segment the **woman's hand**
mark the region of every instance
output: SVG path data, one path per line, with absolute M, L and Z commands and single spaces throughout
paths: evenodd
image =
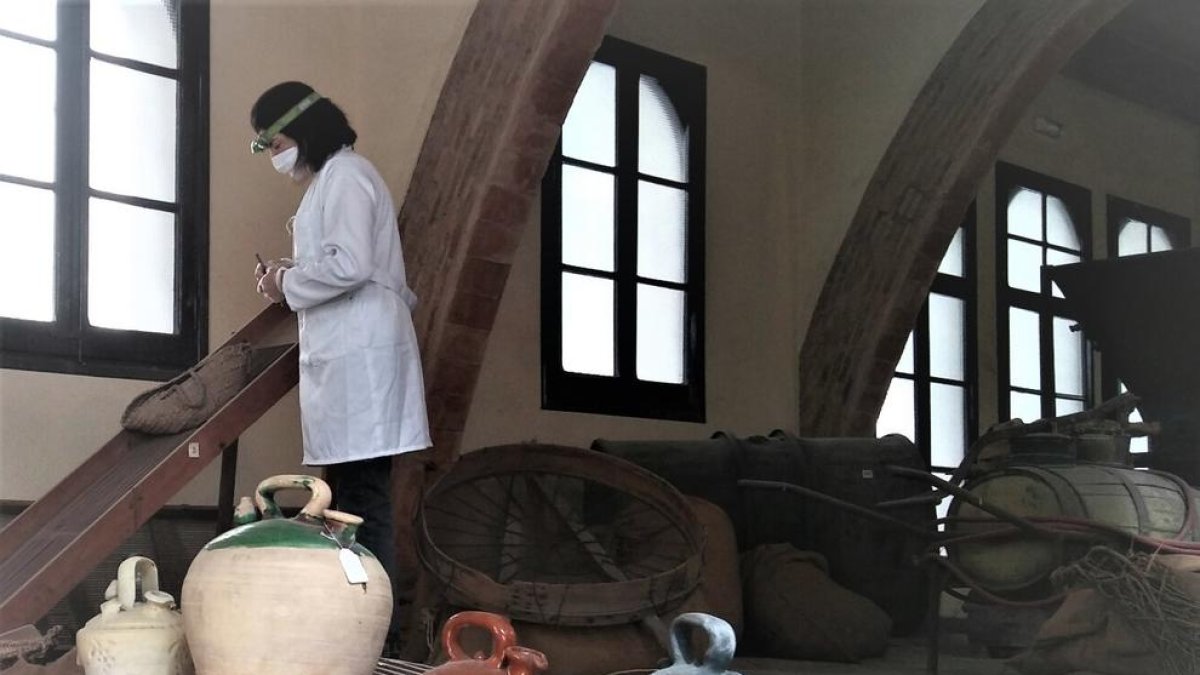
M 256 268 L 257 292 L 269 301 L 275 303 L 284 303 L 286 298 L 282 290 L 282 279 L 288 268 L 275 261 L 271 261 L 264 268 L 261 264 Z

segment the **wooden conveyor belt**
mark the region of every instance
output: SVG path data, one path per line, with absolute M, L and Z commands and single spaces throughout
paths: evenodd
M 121 431 L 42 497 L 0 531 L 0 632 L 39 620 L 87 574 L 157 512 L 169 500 L 283 396 L 298 382 L 298 345 L 260 346 L 261 342 L 292 315 L 280 306 L 272 305 L 248 323 L 226 343 L 248 340 L 254 347 L 253 376 L 249 383 L 202 426 L 167 437 Z

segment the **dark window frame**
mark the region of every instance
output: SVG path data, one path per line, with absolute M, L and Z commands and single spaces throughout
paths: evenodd
M 932 466 L 932 403 L 931 384 L 947 384 L 964 387 L 964 450 L 977 437 L 979 424 L 978 319 L 978 308 L 976 246 L 977 207 L 973 202 L 964 217 L 960 228 L 963 233 L 963 275 L 959 277 L 937 272 L 931 286 L 928 295 L 937 294 L 962 300 L 964 304 L 963 346 L 964 354 L 964 378 L 961 382 L 931 375 L 930 369 L 930 339 L 929 300 L 926 296 L 912 331 L 913 349 L 913 373 L 893 372 L 893 378 L 907 379 L 913 383 L 914 415 L 914 443 L 922 452 L 928 465 Z
M 996 263 L 996 309 L 999 418 L 1003 420 L 1011 418 L 1011 390 L 1035 393 L 1011 384 L 1009 324 L 1009 308 L 1018 308 L 1035 312 L 1039 316 L 1040 376 L 1041 417 L 1056 417 L 1055 406 L 1056 392 L 1054 366 L 1053 318 L 1073 319 L 1064 299 L 1054 297 L 1051 292 L 1051 283 L 1043 267 L 1041 277 L 1041 292 L 1035 293 L 1010 287 L 1008 281 L 1008 226 L 1007 209 L 1009 197 L 1016 189 L 1023 187 L 1060 198 L 1068 210 L 1080 241 L 1079 259 L 1086 261 L 1092 259 L 1091 210 L 1091 191 L 1079 185 L 1007 163 L 997 162 L 995 183 Z M 1083 393 L 1080 398 L 1085 409 L 1092 405 L 1093 381 L 1090 344 L 1085 338 L 1082 350 Z M 1043 228 L 1045 221 L 1045 203 L 1043 199 Z M 1037 242 L 1051 248 L 1055 246 Z
M 617 130 L 616 167 L 606 167 L 562 156 L 561 137 L 542 184 L 542 256 L 541 283 L 542 405 L 543 409 L 701 422 L 705 421 L 704 294 L 705 246 L 706 69 L 702 66 L 608 36 L 593 59 L 616 67 Z M 614 174 L 616 272 L 609 273 L 563 265 L 561 254 L 562 202 L 562 164 Z M 615 281 L 615 377 L 566 372 L 562 367 L 562 298 L 561 275 L 565 270 Z M 637 187 L 639 179 L 688 191 L 686 283 L 680 284 L 637 277 Z M 684 348 L 684 384 L 668 384 L 636 380 L 636 299 L 638 282 L 685 291 Z M 640 174 L 637 170 L 638 77 L 644 74 L 657 78 L 689 132 L 688 180 L 686 185 Z
M 54 183 L 48 184 L 10 176 L 0 176 L 2 181 L 54 190 L 56 211 L 55 321 L 50 323 L 0 317 L 0 368 L 137 379 L 167 379 L 197 361 L 207 350 L 209 187 L 209 2 L 205 0 L 178 3 L 178 69 L 173 69 L 92 52 L 89 46 L 89 3 L 59 1 L 57 39 L 49 41 L 0 30 L 1 36 L 57 49 L 56 164 Z M 177 81 L 176 201 L 171 203 L 92 190 L 88 177 L 88 87 L 91 58 L 142 72 L 169 77 Z M 175 213 L 175 334 L 164 334 L 93 327 L 86 322 L 88 198 L 99 197 L 119 203 Z

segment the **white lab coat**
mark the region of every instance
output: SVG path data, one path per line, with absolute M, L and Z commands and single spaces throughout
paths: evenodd
M 416 298 L 407 285 L 393 202 L 385 182 L 370 162 L 347 147 L 331 156 L 309 184 L 294 219 L 293 266 L 283 275 L 282 288 L 288 306 L 298 313 L 300 349 L 300 401 L 305 465 L 323 465 L 385 456 L 430 447 L 430 443 L 419 354 L 411 314 Z

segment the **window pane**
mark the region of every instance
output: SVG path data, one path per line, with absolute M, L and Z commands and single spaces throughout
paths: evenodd
M 1120 228 L 1118 239 L 1118 256 L 1122 256 L 1142 254 L 1147 252 L 1147 242 L 1146 223 L 1128 218 Z
M 677 384 L 684 384 L 684 334 L 685 292 L 644 284 L 638 284 L 637 307 L 637 378 L 641 380 Z
M 1054 249 L 1046 249 L 1046 253 L 1047 265 L 1052 266 L 1064 265 L 1077 263 L 1081 260 L 1079 255 L 1068 253 Z M 1052 294 L 1056 297 L 1060 298 L 1064 297 L 1056 282 L 1052 282 Z
M 1076 325 L 1074 321 L 1058 317 L 1053 317 L 1055 383 L 1056 393 L 1082 396 L 1084 392 L 1083 371 L 1083 339 L 1082 332 L 1071 332 L 1070 327 Z
M 684 190 L 666 187 L 639 180 L 638 227 L 638 275 L 647 278 L 682 283 L 686 282 L 686 227 L 687 195 Z
M 1164 228 L 1157 226 L 1150 226 L 1149 230 L 1150 246 L 1150 252 L 1156 252 L 1165 251 L 1174 249 Z
M 616 131 L 615 112 L 615 69 L 610 65 L 594 62 L 590 66 L 572 104 L 563 127 L 563 155 L 608 166 L 615 166 L 615 135 Z
M 890 433 L 902 434 L 915 442 L 915 406 L 913 381 L 905 378 L 893 377 L 876 424 L 876 436 L 883 436 Z
M 1129 452 L 1134 453 L 1144 453 L 1149 451 L 1149 447 L 1148 438 L 1144 436 L 1130 438 Z M 1129 423 L 1142 423 L 1144 419 L 1138 408 L 1134 408 L 1128 416 Z M 1118 385 L 1119 393 L 1124 393 L 1128 391 L 1123 382 L 1118 381 Z
M 6 0 L 0 3 L 0 28 L 24 35 L 50 40 L 56 38 L 57 12 L 56 0 Z M 0 56 L 0 63 L 4 60 Z
M 1036 394 L 1031 394 L 1022 392 L 1012 391 L 1010 394 L 1011 419 L 1020 419 L 1027 423 L 1042 418 L 1040 396 Z
M 175 200 L 176 166 L 176 81 L 93 60 L 91 65 L 90 104 L 90 185 L 98 190 L 171 202 Z
M 0 145 L 0 173 L 48 182 L 54 181 L 55 164 L 56 54 L 52 49 L 7 38 L 0 37 L 0 92 L 4 92 L 4 100 L 0 107 L 0 129 L 4 129 L 2 145 Z
M 930 374 L 935 377 L 959 380 L 964 380 L 964 369 L 965 303 L 961 299 L 933 293 L 929 295 Z
M 963 228 L 960 227 L 956 232 L 938 268 L 938 273 L 956 276 L 960 277 L 964 276 L 964 237 Z
M 173 213 L 158 211 L 92 198 L 89 202 L 88 252 L 88 319 L 90 324 L 98 327 L 135 330 L 160 333 L 174 333 L 175 261 L 175 217 Z
M 1036 313 L 1023 309 L 1011 308 L 1009 314 L 1009 333 L 1010 385 L 1032 389 L 1041 389 L 1039 320 Z
M 1048 195 L 1046 199 L 1046 229 L 1047 235 L 1046 239 L 1048 243 L 1077 251 L 1081 250 L 1079 238 L 1072 220 L 1065 204 L 1060 198 Z
M 177 67 L 175 22 L 167 9 L 167 5 L 178 6 L 178 0 L 167 2 L 160 0 L 90 0 L 90 34 L 91 46 L 94 51 L 108 55 L 132 59 L 170 68 Z
M 910 374 L 914 373 L 914 335 L 911 331 L 906 342 L 899 362 L 896 369 L 898 372 Z
M 930 383 L 930 405 L 931 427 L 930 436 L 931 462 L 933 466 L 956 467 L 961 461 L 964 453 L 965 435 L 965 393 L 963 387 L 936 383 Z
M 1061 416 L 1075 414 L 1084 410 L 1084 403 L 1080 400 L 1073 399 L 1055 398 L 1055 416 Z
M 1041 290 L 1042 247 L 1020 241 L 1008 240 L 1008 261 L 1007 265 L 1008 283 L 1010 287 L 1037 293 Z
M 53 191 L 0 182 L 0 286 L 0 316 L 37 321 L 53 321 L 55 316 L 54 276 L 55 266 L 55 200 Z
M 643 75 L 639 81 L 639 172 L 680 182 L 686 182 L 688 178 L 688 142 L 687 131 L 665 91 L 656 78 Z
M 614 328 L 614 283 L 610 280 L 564 272 L 562 276 L 562 366 L 564 371 L 609 376 L 615 375 Z
M 1016 235 L 1039 241 L 1043 240 L 1041 225 L 1042 216 L 1041 211 L 1042 193 L 1025 188 L 1019 188 L 1010 200 L 1007 209 L 1007 228 L 1009 234 Z
M 562 258 L 564 264 L 605 271 L 615 271 L 614 201 L 614 178 L 610 174 L 564 165 L 562 169 Z

